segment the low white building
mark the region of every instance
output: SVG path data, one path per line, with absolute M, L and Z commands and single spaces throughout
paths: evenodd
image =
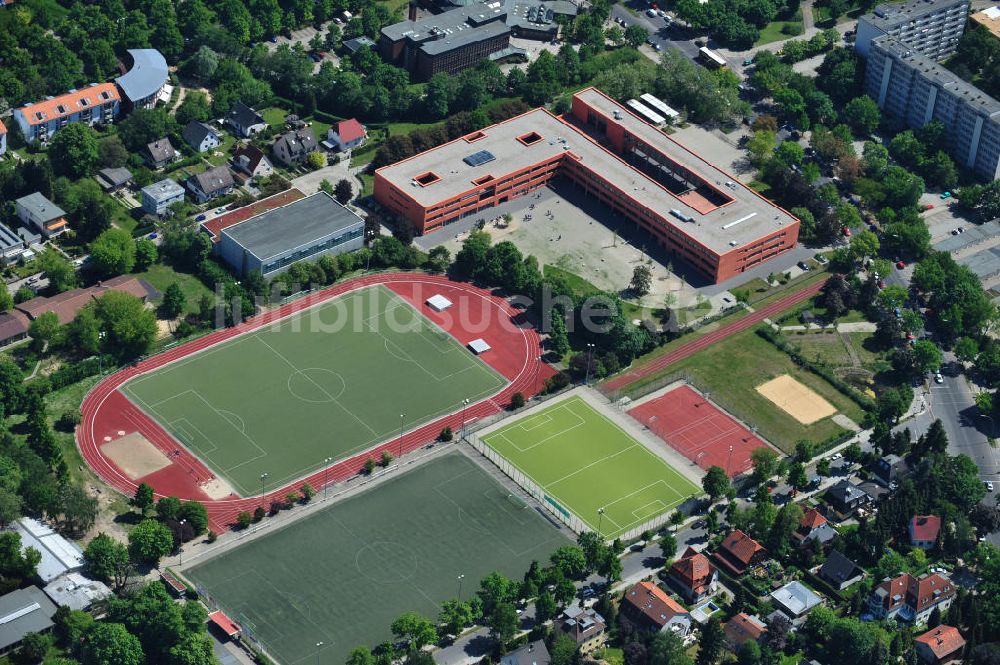
M 59 534 L 49 525 L 29 517 L 23 517 L 12 526 L 20 534 L 23 548 L 32 547 L 42 555 L 38 567 L 37 575 L 43 582 L 48 583 L 65 574 L 82 570 L 84 563 L 83 551 L 77 544 Z
M 73 610 L 85 610 L 95 603 L 104 600 L 112 595 L 112 590 L 102 582 L 88 579 L 81 574 L 74 572 L 61 576 L 48 584 L 43 589 L 44 593 L 58 606 L 66 606 Z

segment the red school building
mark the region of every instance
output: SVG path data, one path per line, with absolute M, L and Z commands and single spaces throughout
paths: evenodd
M 715 283 L 725 280 L 795 247 L 800 221 L 596 89 L 590 88 L 574 94 L 571 112 L 560 119 L 541 107 L 375 171 L 375 200 L 424 233 L 535 191 L 559 174 L 652 235 L 661 246 L 698 269 Z

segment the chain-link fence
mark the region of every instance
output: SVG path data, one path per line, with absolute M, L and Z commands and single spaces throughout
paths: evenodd
M 234 640 L 253 655 L 255 651 L 262 654 L 272 661 L 276 662 L 270 650 L 256 632 L 256 625 L 242 613 L 234 613 L 217 600 L 207 589 L 199 585 L 195 585 L 195 589 L 202 603 L 207 607 L 209 612 L 221 611 L 238 625 L 240 630 Z

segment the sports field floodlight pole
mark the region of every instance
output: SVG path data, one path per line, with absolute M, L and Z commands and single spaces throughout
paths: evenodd
M 461 601 L 462 593 L 463 579 L 464 581 L 465 574 L 461 574 L 457 577 L 459 585 L 458 594 L 458 600 Z
M 588 351 L 588 360 L 586 370 L 585 381 L 585 385 L 589 385 L 589 378 L 590 370 L 592 362 L 592 357 L 593 349 L 595 345 L 592 343 L 587 343 Z
M 324 641 L 320 641 L 316 643 L 316 661 L 317 665 L 319 665 L 320 659 L 320 650 L 324 645 Z
M 179 567 L 183 567 L 183 528 L 186 523 L 186 519 L 182 519 L 179 523 L 180 527 L 181 541 L 179 545 Z
M 264 503 L 265 485 L 265 481 L 269 473 L 265 472 L 260 475 L 261 485 L 261 496 L 260 503 L 262 508 Z
M 329 466 L 332 461 L 333 457 L 328 457 L 324 459 L 324 502 L 328 496 L 328 484 Z
M 605 511 L 603 507 L 602 507 L 597 510 L 599 517 L 598 534 L 603 540 L 602 528 L 601 530 L 602 525 L 603 517 Z
M 726 468 L 727 475 L 731 473 L 731 462 L 734 449 L 734 445 L 731 445 L 729 451 L 729 459 L 727 463 L 727 470 Z
M 405 414 L 400 414 L 400 423 L 399 446 L 399 450 L 398 457 L 401 458 L 403 454 L 403 448 L 402 450 L 403 442 L 403 430 L 404 424 Z
M 464 436 L 464 432 L 466 421 L 466 410 L 470 402 L 469 398 L 465 398 L 462 402 L 463 405 L 461 419 L 461 426 L 459 436 L 459 440 Z

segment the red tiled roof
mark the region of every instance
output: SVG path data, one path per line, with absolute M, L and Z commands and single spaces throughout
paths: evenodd
M 799 524 L 800 528 L 807 531 L 811 531 L 819 527 L 827 522 L 826 518 L 814 508 L 810 508 L 804 512 L 803 516 Z
M 688 548 L 680 559 L 674 562 L 671 570 L 675 578 L 693 591 L 697 591 L 704 587 L 710 580 L 714 570 L 707 556 Z
M 937 603 L 947 599 L 955 595 L 955 588 L 948 580 L 935 573 L 918 579 L 908 573 L 903 573 L 895 578 L 881 583 L 878 587 L 886 592 L 882 602 L 884 608 L 888 611 L 892 611 L 905 603 L 919 613 Z
M 752 640 L 757 641 L 767 632 L 767 628 L 757 619 L 741 612 L 725 623 L 724 628 L 725 635 L 731 644 L 741 646 L 748 641 Z
M 297 189 L 292 188 L 209 220 L 201 223 L 201 227 L 211 235 L 213 242 L 217 242 L 223 230 L 269 210 L 283 206 L 303 198 L 305 195 Z
M 748 565 L 756 554 L 764 550 L 763 546 L 742 531 L 737 529 L 728 535 L 721 544 L 721 548 L 745 565 Z
M 7 133 L 7 129 L 1 119 L 0 121 L 0 134 L 5 134 Z
M 917 515 L 912 518 L 909 525 L 911 542 L 930 542 L 936 540 L 940 531 L 941 521 L 938 516 L 930 515 Z
M 123 275 L 88 288 L 78 288 L 49 297 L 40 296 L 15 306 L 32 320 L 49 311 L 56 313 L 59 323 L 64 325 L 72 321 L 80 310 L 94 299 L 110 291 L 124 292 L 142 298 L 147 298 L 152 290 L 145 285 L 140 279 L 129 275 Z
M 245 156 L 247 159 L 247 167 L 250 172 L 254 172 L 265 156 L 261 149 L 251 144 L 237 146 L 233 153 L 237 161 L 240 156 Z
M 98 107 L 103 104 L 121 100 L 116 86 L 111 83 L 102 83 L 31 104 L 20 108 L 29 125 L 36 125 L 78 112 L 88 108 Z M 38 119 L 37 113 L 42 113 L 43 117 Z
M 8 340 L 27 334 L 30 325 L 28 317 L 20 311 L 13 310 L 7 313 L 0 314 L 0 344 L 4 343 Z
M 689 613 L 680 604 L 675 601 L 661 589 L 650 582 L 640 582 L 629 589 L 626 593 L 623 600 L 645 616 L 656 625 L 661 627 L 665 625 L 675 616 Z
M 365 128 L 360 122 L 353 118 L 341 121 L 337 125 L 336 131 L 339 137 L 341 143 L 347 143 L 365 137 Z
M 963 648 L 966 643 L 957 628 L 942 624 L 915 638 L 913 642 L 924 644 L 932 652 L 936 659 L 941 660 Z
M 232 637 L 240 632 L 240 626 L 220 610 L 218 610 L 208 614 L 208 618 L 226 634 L 227 636 Z

